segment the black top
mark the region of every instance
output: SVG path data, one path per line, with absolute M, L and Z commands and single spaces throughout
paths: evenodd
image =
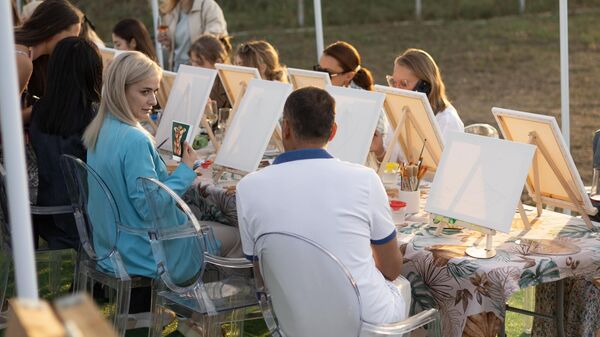
M 50 206 L 71 205 L 60 163 L 60 156 L 64 154 L 72 155 L 86 161 L 86 151 L 81 139 L 84 130 L 66 137 L 44 133 L 39 129 L 39 115 L 36 111 L 36 106 L 34 106 L 29 130 L 30 140 L 37 158 L 39 181 L 37 206 Z M 38 234 L 47 241 L 50 249 L 78 248 L 79 239 L 73 215 L 67 215 L 38 216 L 34 217 L 34 226 Z

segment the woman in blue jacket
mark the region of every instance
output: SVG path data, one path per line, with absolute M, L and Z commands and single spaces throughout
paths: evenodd
M 192 167 L 198 157 L 189 144 L 185 143 L 182 162 L 170 176 L 165 165 L 156 150 L 154 138 L 138 123 L 146 119 L 153 106 L 157 104 L 155 95 L 158 89 L 162 73 L 158 65 L 142 53 L 133 51 L 124 53 L 115 58 L 106 71 L 99 112 L 84 132 L 83 141 L 88 151 L 87 162 L 100 176 L 111 191 L 119 210 L 121 222 L 130 227 L 142 229 L 151 227 L 152 217 L 143 189 L 137 181 L 138 177 L 153 177 L 163 182 L 180 196 L 186 192 L 196 177 Z M 129 274 L 157 278 L 157 272 L 148 238 L 122 232 L 116 245 Z M 180 282 L 193 277 L 199 271 L 202 255 L 194 254 L 189 241 L 176 240 L 178 244 L 167 246 L 168 252 L 173 265 L 169 267 L 172 276 Z M 91 218 L 102 224 L 103 217 L 109 216 L 99 201 L 90 190 L 89 212 Z M 161 211 L 172 214 L 167 223 L 183 224 L 188 220 L 182 212 L 169 202 Z M 229 238 L 219 237 L 222 231 L 217 230 L 214 235 L 222 242 L 222 252 L 227 256 Z M 214 223 L 215 227 L 228 227 L 227 236 L 240 238 L 236 228 Z M 106 261 L 102 267 L 112 270 L 110 262 Z M 102 249 L 110 248 L 96 245 L 96 249 L 103 253 Z

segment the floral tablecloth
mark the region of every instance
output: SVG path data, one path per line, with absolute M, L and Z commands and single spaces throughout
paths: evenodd
M 475 244 L 485 245 L 485 237 L 480 233 L 464 229 L 445 229 L 443 238 L 434 236 L 435 229 L 427 226 L 425 219 L 419 218 L 398 230 L 401 247 L 405 258 L 402 273 L 411 283 L 413 300 L 411 310 L 420 310 L 437 306 L 441 312 L 444 337 L 468 335 L 466 325 L 472 325 L 472 318 L 491 314 L 503 321 L 505 313 L 505 304 L 510 296 L 519 289 L 555 281 L 564 278 L 578 276 L 589 278 L 600 275 L 600 235 L 590 231 L 580 219 L 556 213 L 545 211 L 529 231 L 525 230 L 520 220 L 515 220 L 510 234 L 498 233 L 494 238 L 494 245 L 498 254 L 490 259 L 475 259 L 464 255 L 464 249 Z M 569 255 L 543 255 L 531 252 L 531 245 L 514 243 L 519 239 L 555 239 L 572 244 L 579 248 L 580 252 Z M 581 324 L 599 324 L 596 322 L 581 322 Z

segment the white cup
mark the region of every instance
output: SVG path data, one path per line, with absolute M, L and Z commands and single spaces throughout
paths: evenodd
M 406 212 L 407 214 L 414 213 L 418 213 L 420 209 L 420 192 L 419 190 L 415 191 L 404 191 L 400 190 L 397 199 L 403 201 L 407 204 L 406 207 Z

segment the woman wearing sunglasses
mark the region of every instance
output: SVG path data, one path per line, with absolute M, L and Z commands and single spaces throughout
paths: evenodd
M 450 103 L 446 95 L 445 85 L 442 80 L 441 72 L 432 57 L 425 51 L 418 49 L 407 49 L 403 54 L 397 57 L 394 63 L 393 76 L 387 76 L 388 83 L 391 87 L 422 92 L 426 94 L 437 120 L 442 136 L 449 131 L 464 132 L 464 125 L 456 110 Z
M 361 59 L 360 55 L 355 47 L 348 43 L 343 41 L 339 41 L 330 45 L 323 51 L 318 64 L 313 67 L 314 70 L 328 73 L 334 86 L 340 86 L 373 91 L 374 81 L 370 71 L 361 64 Z M 383 110 L 380 115 L 375 133 L 372 142 L 370 151 L 374 153 L 379 162 L 383 159 L 385 152 L 383 138 L 388 128 L 388 123 Z

